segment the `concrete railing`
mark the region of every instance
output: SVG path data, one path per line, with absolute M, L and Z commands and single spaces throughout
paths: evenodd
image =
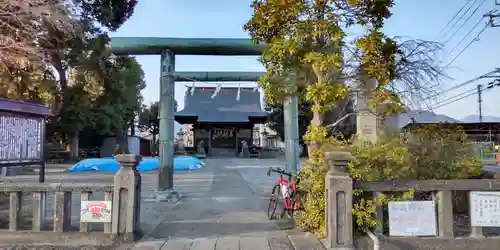
M 115 175 L 113 184 L 91 183 L 7 183 L 0 184 L 0 191 L 9 195 L 9 218 L 8 229 L 0 230 L 0 245 L 19 244 L 27 245 L 32 244 L 45 244 L 50 245 L 58 243 L 87 237 L 98 244 L 110 244 L 117 240 L 133 240 L 139 234 L 138 223 L 139 219 L 141 186 L 141 177 L 135 166 L 141 161 L 141 156 L 131 155 L 117 155 L 116 159 L 120 162 L 120 169 Z M 91 201 L 93 193 L 104 192 L 104 201 L 111 201 L 111 208 L 101 207 L 102 210 L 93 212 L 111 214 L 111 222 L 78 222 L 80 228 L 73 228 L 71 222 L 72 216 L 76 217 L 80 215 L 71 214 L 72 194 L 80 193 L 80 202 L 75 202 L 80 205 L 82 201 Z M 32 212 L 31 228 L 27 230 L 21 226 L 23 201 L 31 199 L 30 205 Z M 52 230 L 47 230 L 44 224 L 45 214 L 52 214 Z M 47 211 L 46 204 L 50 193 L 54 200 L 52 209 Z M 93 224 L 103 224 L 99 232 L 92 229 Z M 77 208 L 78 212 L 82 208 Z M 77 245 L 75 241 L 71 243 Z
M 325 181 L 326 195 L 326 244 L 333 249 L 354 249 L 354 224 L 352 211 L 353 203 L 353 189 L 357 189 L 370 192 L 376 197 L 385 192 L 397 192 L 413 190 L 417 192 L 431 192 L 433 200 L 437 203 L 437 237 L 444 239 L 454 239 L 453 191 L 500 191 L 500 180 L 486 179 L 444 180 L 402 180 L 373 182 L 353 181 L 349 176 L 347 169 L 347 165 L 351 158 L 350 154 L 346 152 L 327 152 L 326 159 L 329 169 L 327 173 Z M 377 226 L 374 231 L 375 235 L 382 235 L 384 223 L 384 210 L 382 206 L 377 206 L 376 213 Z M 476 238 L 483 238 L 483 227 L 471 227 L 471 232 L 470 237 Z

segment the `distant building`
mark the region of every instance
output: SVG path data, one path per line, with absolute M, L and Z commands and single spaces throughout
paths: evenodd
M 194 137 L 193 124 L 184 124 L 184 142 L 183 140 L 184 147 L 195 147 L 194 144 Z
M 242 141 L 246 141 L 250 145 L 260 141 L 255 138 L 261 133 L 255 129 L 255 125 L 265 123 L 268 115 L 261 109 L 260 100 L 260 93 L 254 91 L 254 88 L 222 88 L 215 95 L 216 87 L 196 87 L 191 94 L 191 87 L 188 87 L 185 94 L 184 101 L 185 106 L 183 110 L 176 112 L 174 117 L 177 122 L 185 126 L 187 135 L 185 145 L 191 145 L 196 148 L 202 140 L 206 153 L 210 156 L 235 155 L 241 150 Z M 192 144 L 189 141 L 191 138 Z

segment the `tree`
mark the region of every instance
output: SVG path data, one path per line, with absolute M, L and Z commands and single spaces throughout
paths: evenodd
M 137 2 L 136 0 L 72 0 L 68 1 L 28 0 L 24 1 L 8 0 L 0 3 L 0 39 L 0 61 L 3 67 L 0 72 L 2 77 L 1 96 L 11 98 L 33 101 L 50 106 L 56 116 L 49 118 L 47 129 L 49 136 L 57 134 L 61 141 L 71 141 L 72 157 L 78 157 L 78 135 L 83 129 L 91 127 L 106 135 L 117 130 L 117 122 L 123 123 L 123 119 L 132 119 L 141 102 L 140 91 L 145 82 L 136 79 L 141 66 L 131 66 L 128 59 L 122 60 L 109 54 L 105 45 L 110 42 L 105 29 L 114 31 L 130 17 Z M 102 104 L 102 95 L 111 96 L 121 95 L 126 97 L 113 102 L 116 107 Z M 135 67 L 135 73 L 124 79 L 122 70 L 129 71 Z M 121 89 L 109 87 L 112 83 L 121 85 Z M 124 88 L 125 85 L 132 86 L 129 82 L 135 82 L 135 87 Z M 127 79 L 129 83 L 122 83 Z
M 279 2 L 267 0 L 255 0 L 252 5 L 254 11 L 251 19 L 244 26 L 255 42 L 266 42 L 268 46 L 260 58 L 266 69 L 266 74 L 259 80 L 270 103 L 280 103 L 288 96 L 297 92 L 296 84 L 303 86 L 306 90 L 305 99 L 312 104 L 313 115 L 309 132 L 309 150 L 318 149 L 321 145 L 324 135 L 328 134 L 324 127 L 325 123 L 325 114 L 346 98 L 351 90 L 348 81 L 364 76 L 377 79 L 377 85 L 371 94 L 377 103 L 392 101 L 392 95 L 386 93 L 388 89 L 400 87 L 399 92 L 422 93 L 429 89 L 423 85 L 443 76 L 432 55 L 439 47 L 436 43 L 421 41 L 411 41 L 399 43 L 381 32 L 385 20 L 391 16 L 390 8 L 394 5 L 392 0 L 378 1 L 295 1 Z M 356 24 L 362 26 L 368 31 L 350 43 L 345 42 L 346 36 L 343 30 Z M 363 89 L 363 82 L 358 88 Z M 351 53 L 350 57 L 346 51 Z
M 90 23 L 98 23 L 111 30 L 114 31 L 130 17 L 138 0 L 93 0 L 89 1 L 79 0 L 64 1 L 60 0 L 5 0 L 0 2 L 0 66 L 5 70 L 5 66 L 14 65 L 18 65 L 22 66 L 28 63 L 43 64 L 47 58 L 46 55 L 50 53 L 50 49 L 39 45 L 46 43 L 60 43 L 63 47 L 66 43 L 66 38 L 74 38 L 79 36 L 79 32 L 87 28 L 83 27 Z M 51 30 L 55 33 L 64 34 L 64 36 L 44 36 L 47 30 Z
M 412 96 L 422 97 L 444 76 L 436 58 L 433 57 L 440 48 L 438 43 L 416 40 L 404 41 L 396 37 L 389 37 L 382 32 L 385 20 L 391 16 L 392 0 L 368 1 L 334 0 L 315 1 L 309 0 L 291 1 L 253 0 L 253 15 L 244 27 L 256 43 L 268 43 L 260 58 L 267 72 L 259 81 L 268 101 L 273 104 L 282 103 L 284 99 L 293 94 L 303 96 L 312 106 L 312 120 L 304 139 L 308 144 L 309 157 L 308 164 L 302 167 L 300 175 L 302 188 L 310 187 L 304 201 L 306 210 L 298 225 L 321 232 L 322 224 L 316 224 L 312 226 L 307 223 L 324 217 L 324 182 L 325 174 L 323 148 L 333 141 L 326 126 L 327 115 L 332 109 L 345 112 L 342 108 L 353 91 L 370 97 L 372 103 L 368 108 L 372 113 L 377 111 L 373 108 L 380 104 L 389 102 L 404 106 L 403 100 L 410 100 Z M 350 42 L 346 35 L 345 30 L 357 25 L 364 33 Z M 369 86 L 370 82 L 376 82 L 374 87 Z M 305 88 L 305 94 L 301 93 L 300 88 Z
M 91 1 L 71 0 L 80 12 L 71 12 L 78 27 L 73 33 L 64 32 L 49 25 L 44 25 L 44 31 L 39 35 L 43 38 L 40 43 L 40 47 L 49 52 L 47 62 L 58 80 L 56 86 L 57 92 L 53 94 L 56 103 L 53 108 L 55 115 L 52 123 L 58 126 L 57 130 L 62 131 L 65 141 L 71 141 L 71 154 L 73 158 L 78 158 L 78 143 L 79 132 L 86 126 L 97 126 L 102 131 L 116 129 L 118 121 L 122 114 L 116 112 L 117 108 L 104 105 L 99 106 L 98 112 L 92 107 L 74 106 L 72 100 L 79 99 L 72 96 L 74 92 L 68 80 L 68 70 L 75 70 L 85 75 L 89 81 L 82 83 L 84 85 L 88 82 L 95 82 L 100 85 L 106 96 L 125 93 L 120 91 L 110 94 L 114 89 L 110 87 L 111 81 L 117 84 L 122 81 L 120 71 L 128 65 L 120 65 L 120 60 L 110 55 L 106 48 L 109 39 L 106 33 L 98 24 L 110 30 L 115 30 L 132 14 L 136 1 L 132 0 L 97 0 Z M 93 112 L 91 117 L 82 116 L 89 108 Z M 105 108 L 109 112 L 102 112 Z M 90 122 L 97 121 L 97 125 Z M 120 90 L 136 91 L 128 89 Z M 140 81 L 135 83 L 141 85 Z
M 128 146 L 127 134 L 130 124 L 135 118 L 140 110 L 143 99 L 141 93 L 145 86 L 144 73 L 140 65 L 133 57 L 127 56 L 111 56 L 100 62 L 99 78 L 102 79 L 103 93 L 96 101 L 96 108 L 94 109 L 93 122 L 98 130 L 105 132 L 108 131 L 115 135 L 117 144 L 120 144 L 122 149 L 127 152 Z
M 146 132 L 152 134 L 153 148 L 156 148 L 156 144 L 157 136 L 159 133 L 159 111 L 160 103 L 157 101 L 149 104 L 149 106 L 144 106 L 139 114 L 139 128 L 142 132 Z M 178 105 L 176 100 L 174 100 L 174 110 L 177 111 L 177 107 Z
M 68 9 L 64 5 L 62 1 L 34 0 L 5 0 L 0 2 L 0 66 L 3 71 L 12 65 L 21 66 L 34 62 L 41 62 L 44 58 L 44 51 L 37 44 L 40 38 L 39 35 L 43 28 L 40 24 L 50 25 L 54 29 L 60 30 L 66 32 L 72 32 L 73 28 L 73 23 L 69 15 Z

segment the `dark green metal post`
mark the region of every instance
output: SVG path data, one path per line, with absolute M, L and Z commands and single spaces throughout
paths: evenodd
M 175 68 L 175 54 L 169 50 L 162 50 L 161 55 L 160 95 L 159 120 L 159 160 L 158 183 L 158 191 L 167 191 L 173 189 L 173 164 L 174 142 L 174 89 L 175 85 L 173 76 Z
M 298 105 L 297 96 L 290 96 L 284 103 L 284 112 L 285 146 L 285 156 L 287 164 L 288 169 L 292 174 L 295 179 L 297 170 L 296 169 L 299 162 L 299 151 L 298 153 L 299 145 L 298 118 Z

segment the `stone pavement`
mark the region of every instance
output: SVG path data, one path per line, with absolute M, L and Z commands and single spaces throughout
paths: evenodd
M 131 249 L 135 250 L 158 249 L 158 250 L 203 249 L 217 250 L 224 249 L 230 250 L 249 249 L 275 250 L 304 249 L 324 249 L 315 236 L 294 230 L 290 221 L 271 221 L 267 219 L 267 194 L 270 190 L 274 181 L 277 177 L 268 177 L 266 173 L 269 166 L 283 166 L 282 160 L 274 159 L 254 159 L 221 158 L 217 159 L 205 159 L 206 165 L 202 170 L 175 174 L 174 186 L 185 197 L 175 205 L 160 203 L 169 208 L 154 220 L 160 223 L 138 243 Z

